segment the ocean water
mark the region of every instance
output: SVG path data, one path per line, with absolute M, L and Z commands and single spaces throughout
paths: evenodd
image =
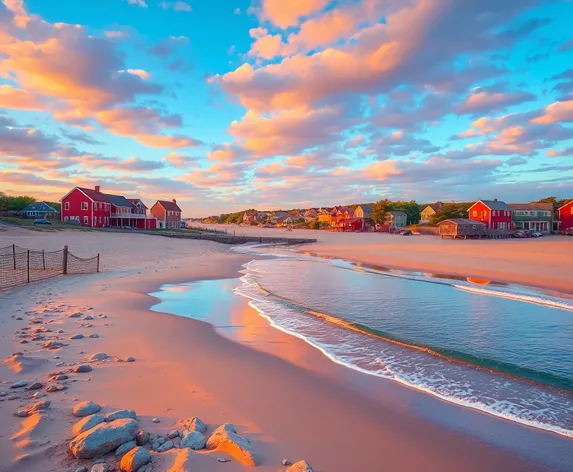
M 573 300 L 548 295 L 528 288 L 426 274 L 389 271 L 383 268 L 358 266 L 342 260 L 322 258 L 269 248 L 241 247 L 239 252 L 268 255 L 246 264 L 242 278 L 234 284 L 213 281 L 167 286 L 154 295 L 162 301 L 152 309 L 224 324 L 224 319 L 213 319 L 214 305 L 229 302 L 229 297 L 242 296 L 248 298 L 252 306 L 276 328 L 302 339 L 321 351 L 332 361 L 361 372 L 398 382 L 448 401 L 530 426 L 573 438 Z

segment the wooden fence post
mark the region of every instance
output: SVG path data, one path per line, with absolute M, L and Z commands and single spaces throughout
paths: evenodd
M 97 257 L 97 273 L 99 273 L 100 269 L 100 255 L 98 252 Z
M 16 253 L 15 244 L 13 244 L 13 266 L 15 271 L 17 269 L 16 258 Z
M 66 245 L 63 250 L 63 273 L 65 276 L 68 272 L 68 246 Z
M 30 250 L 27 250 L 27 282 L 30 283 Z
M 46 250 L 42 249 L 42 256 L 43 266 L 43 270 L 46 270 L 45 255 L 45 251 Z

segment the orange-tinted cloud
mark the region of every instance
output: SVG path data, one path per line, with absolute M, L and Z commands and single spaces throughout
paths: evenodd
M 45 106 L 46 103 L 44 99 L 25 90 L 13 87 L 7 84 L 0 85 L 0 108 L 4 108 L 28 110 L 42 110 Z
M 321 10 L 329 4 L 330 0 L 263 0 L 261 11 L 261 17 L 273 23 L 277 26 L 284 29 L 297 24 L 299 19 Z
M 535 124 L 548 124 L 555 123 L 560 121 L 573 122 L 573 100 L 568 100 L 570 101 L 555 102 L 546 107 L 543 115 L 532 120 L 531 122 Z

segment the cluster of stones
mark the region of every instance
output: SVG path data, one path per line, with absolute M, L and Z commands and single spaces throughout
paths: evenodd
M 91 472 L 105 472 L 113 470 L 113 466 L 105 463 L 103 456 L 113 452 L 115 460 L 119 460 L 119 469 L 124 472 L 151 472 L 153 455 L 168 451 L 175 448 L 197 450 L 208 449 L 227 453 L 244 466 L 255 466 L 260 463 L 248 438 L 238 433 L 233 425 L 227 423 L 220 426 L 207 438 L 207 426 L 199 417 L 193 417 L 184 422 L 181 430 L 175 428 L 165 436 L 157 435 L 140 429 L 135 410 L 118 410 L 106 415 L 100 414 L 101 406 L 89 401 L 77 403 L 73 410 L 72 415 L 83 418 L 74 425 L 72 430 L 74 437 L 69 444 L 70 454 L 79 459 L 99 459 L 92 467 Z M 314 472 L 313 468 L 305 461 L 300 461 L 293 464 L 283 459 L 282 464 L 289 467 L 286 472 Z M 229 460 L 218 456 L 218 462 L 226 462 Z M 86 472 L 88 468 L 80 467 L 77 472 Z

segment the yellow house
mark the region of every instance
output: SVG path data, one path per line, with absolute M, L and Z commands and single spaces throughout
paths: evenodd
M 443 204 L 439 203 L 435 203 L 437 204 L 432 204 L 427 206 L 422 210 L 421 214 L 421 218 L 419 222 L 421 224 L 429 224 L 430 222 L 431 217 L 436 214 L 439 210 L 443 208 Z

